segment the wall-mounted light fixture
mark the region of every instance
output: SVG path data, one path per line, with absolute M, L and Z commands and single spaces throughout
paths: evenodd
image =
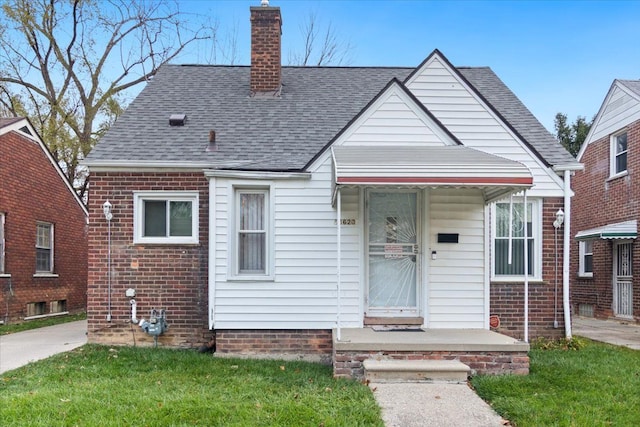
M 107 199 L 103 205 L 103 212 L 105 217 L 107 221 L 111 221 L 113 217 L 112 210 L 112 205 Z
M 564 217 L 565 215 L 561 208 L 556 213 L 556 218 L 553 223 L 553 226 L 557 229 L 561 227 L 563 225 L 564 221 Z

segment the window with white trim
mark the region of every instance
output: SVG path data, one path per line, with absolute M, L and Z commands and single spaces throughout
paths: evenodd
M 623 133 L 616 134 L 611 137 L 611 164 L 610 175 L 614 176 L 622 174 L 627 171 L 627 157 L 628 153 L 627 136 L 627 132 L 621 132 Z
M 587 240 L 585 241 L 579 241 L 579 276 L 584 277 L 593 277 L 593 240 Z
M 139 192 L 134 194 L 134 243 L 167 244 L 197 244 L 199 240 L 198 229 L 198 192 Z
M 35 246 L 36 250 L 36 273 L 53 273 L 53 241 L 54 232 L 53 224 L 47 223 L 36 223 L 36 242 Z
M 0 274 L 5 274 L 5 214 L 0 212 Z
M 271 262 L 273 258 L 271 244 L 270 215 L 271 205 L 269 188 L 234 188 L 235 215 L 234 242 L 234 258 L 232 276 L 243 278 L 254 277 L 258 279 L 269 278 L 272 274 Z
M 542 239 L 540 222 L 542 206 L 541 200 L 533 199 L 527 199 L 527 220 L 525 224 L 524 205 L 523 200 L 514 198 L 512 203 L 508 202 L 498 202 L 492 205 L 492 275 L 493 280 L 510 281 L 522 281 L 524 277 L 524 249 L 526 243 L 528 254 L 528 279 L 540 280 L 541 276 L 542 265 L 541 261 Z M 525 226 L 527 236 L 525 241 Z

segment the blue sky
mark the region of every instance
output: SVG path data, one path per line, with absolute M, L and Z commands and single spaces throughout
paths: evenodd
M 489 66 L 527 106 L 548 130 L 552 131 L 556 112 L 565 112 L 572 123 L 578 115 L 589 118 L 596 114 L 614 78 L 640 80 L 640 1 L 394 1 L 384 0 L 354 1 L 320 0 L 315 1 L 271 0 L 269 5 L 281 7 L 283 22 L 283 63 L 290 51 L 300 51 L 301 35 L 300 26 L 313 11 L 321 27 L 331 23 L 337 34 L 352 46 L 349 66 L 417 66 L 437 47 L 455 66 Z M 249 6 L 259 6 L 260 0 L 210 1 L 181 1 L 181 9 L 208 15 L 219 22 L 222 35 L 235 27 L 238 64 L 249 64 L 250 36 Z M 187 63 L 204 62 L 196 55 L 182 56 L 178 62 Z

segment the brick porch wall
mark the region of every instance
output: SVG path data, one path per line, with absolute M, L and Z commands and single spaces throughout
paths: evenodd
M 330 355 L 332 351 L 332 330 L 215 330 L 216 353 L 265 353 L 269 354 L 286 353 L 324 355 Z
M 529 371 L 529 358 L 527 352 L 466 352 L 448 351 L 426 352 L 386 352 L 382 354 L 378 352 L 356 351 L 333 351 L 334 377 L 352 378 L 359 380 L 364 380 L 364 372 L 363 361 L 367 359 L 419 360 L 458 360 L 471 368 L 473 374 L 487 374 L 491 375 L 506 374 L 527 375 Z

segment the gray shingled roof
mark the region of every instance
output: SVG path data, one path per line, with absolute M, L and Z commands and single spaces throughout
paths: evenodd
M 619 82 L 632 91 L 639 97 L 640 97 L 640 80 L 618 80 Z
M 21 120 L 23 120 L 23 118 L 19 117 L 4 118 L 0 117 L 0 128 L 10 125 Z
M 269 96 L 248 97 L 250 68 L 246 66 L 165 65 L 126 110 L 88 156 L 86 163 L 90 165 L 147 162 L 205 163 L 213 167 L 252 170 L 300 170 L 395 77 L 402 81 L 412 72 L 412 68 L 352 67 L 282 67 L 283 90 L 280 99 Z M 576 162 L 488 67 L 476 68 L 462 68 L 458 69 L 536 151 L 550 164 Z M 170 114 L 187 114 L 186 126 L 169 127 Z M 216 132 L 216 151 L 207 151 L 209 130 Z

